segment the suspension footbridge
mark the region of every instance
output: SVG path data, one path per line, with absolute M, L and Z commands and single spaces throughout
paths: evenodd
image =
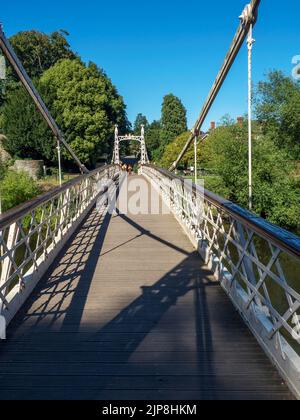
M 177 176 L 172 172 L 153 166 L 149 162 L 143 128 L 140 136 L 120 135 L 116 127 L 112 164 L 90 172 L 71 150 L 1 30 L 0 46 L 56 136 L 59 152 L 61 145 L 66 146 L 83 172 L 79 177 L 2 215 L 0 221 L 1 270 L 0 285 L 0 313 L 7 323 L 7 339 L 0 342 L 0 399 L 150 399 L 154 400 L 245 399 L 294 399 L 300 396 L 299 314 L 300 304 L 299 276 L 300 260 L 300 238 L 262 219 L 251 212 Z M 172 171 L 194 140 L 199 138 L 201 126 L 244 40 L 256 21 L 259 1 L 252 1 L 242 14 L 239 28 L 199 119 L 184 150 L 172 167 Z M 139 174 L 129 177 L 121 171 L 119 146 L 121 141 L 138 141 L 142 147 Z

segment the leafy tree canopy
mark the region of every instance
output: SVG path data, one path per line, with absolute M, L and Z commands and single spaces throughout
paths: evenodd
M 183 105 L 180 99 L 172 94 L 165 95 L 162 106 L 161 126 L 161 132 L 160 139 L 162 144 L 166 145 L 170 143 L 178 136 L 186 131 L 187 131 L 187 123 L 186 110 Z
M 32 30 L 19 32 L 11 37 L 9 40 L 17 56 L 23 65 L 28 74 L 32 78 L 38 78 L 42 75 L 44 71 L 50 68 L 60 60 L 65 59 L 74 59 L 78 56 L 73 52 L 71 50 L 67 40 L 68 33 L 64 30 L 56 31 L 48 35 L 38 31 Z M 19 80 L 12 68 L 8 65 L 7 70 L 6 81 L 0 81 L 0 107 L 4 104 L 6 99 L 14 89 L 18 89 L 20 85 Z
M 18 85 L 7 97 L 5 104 L 2 109 L 1 128 L 7 138 L 3 141 L 3 145 L 8 152 L 14 157 L 24 159 L 28 158 L 37 159 L 43 159 L 47 161 L 51 161 L 55 160 L 55 149 L 56 145 L 50 130 L 36 109 L 32 100 L 22 86 Z M 36 81 L 37 88 L 40 88 L 38 81 Z
M 86 66 L 78 59 L 76 60 L 62 60 L 45 72 L 40 79 L 41 88 L 45 93 L 45 99 L 64 134 L 66 139 L 80 159 L 87 164 L 94 164 L 103 153 L 111 153 L 113 141 L 114 125 L 118 124 L 120 131 L 126 132 L 129 125 L 126 115 L 126 107 L 123 100 L 110 80 L 102 70 L 92 63 Z M 69 155 L 65 153 L 65 158 L 70 159 Z
M 256 113 L 258 121 L 262 123 L 265 134 L 269 136 L 279 147 L 284 149 L 295 159 L 300 160 L 300 83 L 292 80 L 291 78 L 287 77 L 280 71 L 273 71 L 268 76 L 267 81 L 259 83 L 257 90 L 256 107 Z
M 33 30 L 20 32 L 10 38 L 10 41 L 17 55 L 30 77 L 39 77 L 45 71 L 62 59 L 75 59 L 76 55 L 71 50 L 67 40 L 68 33 L 66 31 L 62 30 L 54 32 L 49 35 Z
M 74 60 L 61 60 L 45 72 L 36 84 L 41 94 L 55 119 L 65 135 L 65 138 L 79 157 L 85 164 L 93 165 L 103 153 L 111 153 L 112 147 L 114 124 L 118 124 L 121 130 L 126 131 L 128 126 L 124 101 L 103 71 L 93 64 L 86 66 L 78 59 Z M 2 111 L 3 117 L 3 130 L 8 140 L 5 145 L 6 149 L 15 157 L 41 159 L 48 161 L 56 161 L 56 144 L 50 131 L 39 114 L 27 93 L 20 86 L 11 92 Z M 72 162 L 72 159 L 65 150 L 63 154 L 65 160 Z
M 146 132 L 146 143 L 149 156 L 149 157 L 152 161 L 156 161 L 159 157 L 159 153 L 158 153 L 161 142 L 160 141 L 161 124 L 160 121 L 153 121 L 149 126 Z
M 141 113 L 140 112 L 137 116 L 133 125 L 133 133 L 136 137 L 141 135 L 141 126 L 143 125 L 145 129 L 145 137 L 147 134 L 147 132 L 149 125 L 147 118 Z M 127 151 L 130 155 L 133 155 L 138 156 L 138 155 L 140 151 L 140 144 L 136 142 L 130 142 L 132 143 L 128 144 Z M 121 146 L 125 147 L 126 143 L 123 143 L 122 142 Z M 126 151 L 126 150 L 127 149 L 123 150 Z
M 253 123 L 253 164 L 254 211 L 259 215 L 278 225 L 294 230 L 300 230 L 300 215 L 299 211 L 300 199 L 300 191 L 295 175 L 295 163 L 284 149 L 279 148 L 269 135 L 264 135 L 260 124 Z M 204 179 L 207 188 L 220 195 L 247 208 L 248 204 L 248 134 L 246 121 L 242 127 L 226 117 L 220 127 L 210 132 L 209 137 L 198 146 L 198 163 L 212 174 Z M 187 132 L 179 136 L 166 147 L 159 164 L 168 169 L 175 160 L 191 133 Z M 194 163 L 194 149 L 192 145 L 182 160 L 181 166 L 185 168 Z
M 146 132 L 147 132 L 149 125 L 147 118 L 147 117 L 140 113 L 139 113 L 136 118 L 133 129 L 134 135 L 140 135 L 141 131 L 141 126 L 144 125 L 145 131 Z
M 294 165 L 285 151 L 280 150 L 268 136 L 255 133 L 253 144 L 253 161 L 254 211 L 261 216 L 284 227 L 293 228 L 299 227 L 300 213 L 300 193 L 293 175 Z M 248 161 L 247 128 L 234 125 L 225 127 L 220 127 L 211 133 L 202 150 L 206 167 L 219 176 L 223 183 L 218 185 L 221 191 L 214 191 L 218 193 L 227 191 L 227 198 L 245 207 L 248 205 Z
M 167 145 L 164 150 L 163 154 L 160 160 L 160 164 L 164 167 L 168 169 L 173 163 L 177 158 L 182 149 L 190 136 L 190 132 L 184 132 L 173 140 L 173 142 Z M 192 145 L 184 156 L 180 164 L 182 167 L 186 167 L 193 162 L 194 158 L 194 149 Z

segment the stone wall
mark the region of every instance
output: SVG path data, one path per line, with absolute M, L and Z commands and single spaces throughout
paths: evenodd
M 16 160 L 13 169 L 17 171 L 22 171 L 27 172 L 29 176 L 35 180 L 36 180 L 42 176 L 44 162 L 39 160 Z

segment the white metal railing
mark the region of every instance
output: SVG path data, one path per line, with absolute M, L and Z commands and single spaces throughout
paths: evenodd
M 248 211 L 230 202 L 194 185 L 190 188 L 186 188 L 186 181 L 162 169 L 148 165 L 143 168 L 142 172 L 156 187 L 210 268 L 256 337 L 260 344 L 287 381 L 296 395 L 300 398 L 300 253 L 300 238 L 270 223 Z
M 4 316 L 8 324 L 55 258 L 63 246 L 98 199 L 105 194 L 110 184 L 110 180 L 116 180 L 120 169 L 112 165 L 98 169 L 86 175 L 78 177 L 62 186 L 16 208 L 3 214 L 0 218 L 0 259 L 1 263 L 0 278 L 0 315 Z

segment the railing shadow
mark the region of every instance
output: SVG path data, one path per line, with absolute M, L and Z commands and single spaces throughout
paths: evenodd
M 220 399 L 226 396 L 248 396 L 246 391 L 250 389 L 250 397 L 275 396 L 281 394 L 280 379 L 272 371 L 272 365 L 266 362 L 259 346 L 250 338 L 239 318 L 235 318 L 234 310 L 213 307 L 219 304 L 226 306 L 226 302 L 215 288 L 220 285 L 212 280 L 211 273 L 201 266 L 201 260 L 196 252 L 190 253 L 173 243 L 150 232 L 138 223 L 140 219 L 125 215 L 101 214 L 95 210 L 86 219 L 57 260 L 13 321 L 8 331 L 8 340 L 0 346 L 1 375 L 0 380 L 0 398 L 27 399 L 182 399 Z M 126 246 L 142 237 L 146 237 L 156 243 L 170 248 L 179 257 L 175 266 L 150 286 L 141 286 L 141 292 L 131 292 L 115 305 L 112 294 L 109 302 L 111 306 L 109 314 L 102 310 L 105 301 L 95 301 L 92 295 L 96 280 L 96 269 L 105 255 Z M 111 250 L 103 249 L 112 217 L 131 225 L 132 238 L 112 244 Z M 241 343 L 243 352 L 235 351 Z M 245 354 L 250 362 L 250 367 L 244 359 Z M 252 357 L 258 358 L 258 362 L 252 363 Z M 234 322 L 229 329 L 226 322 Z M 184 352 L 191 352 L 191 360 Z M 269 388 L 264 391 L 262 382 Z M 178 351 L 185 355 L 178 358 Z
M 34 293 L 27 301 L 19 312 L 17 317 L 11 323 L 11 330 L 20 325 L 20 316 L 22 316 L 22 322 L 26 323 L 29 319 L 33 319 L 32 328 L 37 330 L 40 324 L 44 328 L 44 320 L 49 328 L 60 320 L 64 320 L 71 312 L 73 315 L 72 307 L 76 304 L 76 312 L 78 316 L 77 324 L 79 325 L 84 307 L 89 291 L 91 283 L 112 215 L 108 213 L 104 214 L 99 214 L 94 210 L 86 219 L 80 229 L 71 240 L 72 247 L 63 249 L 59 255 L 54 266 L 50 267 L 44 278 L 37 287 Z M 76 299 L 78 294 L 80 294 L 80 300 Z M 37 306 L 31 307 L 35 302 L 37 302 Z M 67 310 L 65 307 L 67 301 Z
M 128 363 L 138 348 L 143 344 L 143 349 L 147 349 L 147 345 L 150 344 L 149 351 L 153 351 L 153 342 L 145 341 L 148 335 L 152 333 L 168 337 L 162 345 L 167 354 L 166 358 L 157 359 L 151 363 L 157 377 L 160 377 L 160 383 L 157 382 L 157 387 L 164 387 L 164 377 L 173 376 L 174 372 L 170 370 L 166 373 L 162 365 L 168 362 L 169 354 L 184 347 L 184 337 L 181 338 L 176 329 L 182 322 L 181 318 L 182 314 L 177 315 L 175 310 L 172 316 L 172 325 L 168 331 L 166 326 L 160 323 L 169 310 L 177 305 L 180 300 L 191 292 L 192 296 L 191 315 L 195 317 L 195 328 L 192 322 L 191 331 L 185 331 L 195 337 L 194 349 L 197 353 L 197 361 L 194 374 L 198 381 L 198 398 L 207 397 L 207 387 L 210 391 L 210 397 L 213 398 L 216 387 L 215 380 L 213 358 L 213 346 L 206 297 L 206 287 L 213 287 L 217 284 L 209 280 L 202 271 L 201 275 L 195 272 L 195 254 L 193 253 L 151 287 L 141 287 L 141 295 L 125 308 L 101 330 L 91 335 L 90 339 L 94 346 L 93 351 L 100 351 L 104 348 L 107 353 L 118 353 L 119 357 L 113 369 L 110 370 L 110 376 L 123 376 L 128 378 L 127 384 L 123 382 L 122 386 L 130 388 L 132 380 L 131 363 Z M 111 377 L 101 383 L 101 390 L 105 390 L 111 382 Z M 139 372 L 145 367 L 141 360 Z M 177 389 L 173 389 L 173 394 L 175 399 Z M 146 375 L 145 385 L 147 388 L 147 379 L 149 371 Z M 93 397 L 97 398 L 100 394 L 96 393 Z M 157 342 L 157 351 L 160 344 Z M 180 376 L 185 376 L 182 372 Z
M 191 309 L 196 320 L 192 327 L 196 329 L 191 333 L 195 338 L 194 350 L 199 354 L 195 372 L 198 383 L 199 399 L 207 397 L 207 387 L 211 390 L 210 395 L 213 399 L 215 386 L 214 364 L 211 356 L 213 348 L 206 296 L 206 289 L 218 284 L 209 280 L 209 273 L 201 269 L 200 260 L 196 252 L 189 254 L 184 250 L 156 236 L 144 229 L 128 216 L 122 215 L 99 214 L 95 210 L 87 218 L 80 230 L 73 239 L 72 246 L 61 254 L 57 261 L 57 266 L 38 287 L 37 291 L 24 306 L 12 324 L 9 334 L 11 336 L 20 329 L 28 336 L 40 333 L 49 334 L 44 344 L 45 350 L 53 332 L 66 333 L 65 342 L 68 336 L 72 324 L 72 333 L 86 334 L 86 341 L 89 347 L 89 352 L 100 354 L 104 351 L 108 353 L 118 353 L 118 360 L 110 366 L 109 375 L 103 375 L 90 391 L 88 399 L 97 399 L 109 387 L 113 378 L 120 375 L 129 379 L 122 384 L 125 390 L 130 388 L 132 366 L 130 360 L 138 348 L 152 332 L 166 334 L 173 333 L 165 330 L 165 326 L 159 323 L 171 308 L 175 308 L 181 298 L 191 293 Z M 95 322 L 91 325 L 82 319 L 91 285 L 110 222 L 112 217 L 120 217 L 141 232 L 137 237 L 146 235 L 183 254 L 183 261 L 150 287 L 141 287 L 141 295 L 121 311 L 102 328 L 95 332 Z M 182 321 L 175 311 L 172 319 L 174 336 L 168 343 L 168 353 L 174 352 L 183 344 L 176 328 Z M 157 398 L 159 388 L 164 387 L 165 368 L 161 368 L 167 359 L 153 361 L 156 367 L 157 389 L 153 391 L 153 396 Z M 68 355 L 68 363 L 76 363 L 76 356 L 82 345 L 82 340 L 75 341 L 72 349 Z M 74 377 L 70 376 L 65 388 L 69 388 L 68 395 L 73 386 Z M 56 363 L 55 355 L 49 350 L 51 362 Z M 97 320 L 100 325 L 103 321 L 101 317 Z M 140 365 L 142 370 L 144 364 L 141 360 Z M 101 355 L 98 362 L 102 363 Z M 63 390 L 60 397 L 64 398 Z M 83 368 L 83 382 L 85 373 Z M 48 391 L 41 389 L 41 393 Z

